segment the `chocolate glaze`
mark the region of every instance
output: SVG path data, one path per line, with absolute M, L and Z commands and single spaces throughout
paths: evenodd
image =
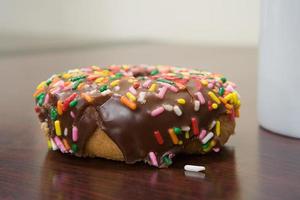
M 161 158 L 167 154 L 171 156 L 178 152 L 183 152 L 185 145 L 196 138 L 190 130 L 190 138 L 186 139 L 183 133 L 176 136 L 182 141 L 182 145 L 174 145 L 168 133 L 168 128 L 187 126 L 191 126 L 191 118 L 194 117 L 198 119 L 198 124 L 200 129 L 207 129 L 211 122 L 227 111 L 223 104 L 219 105 L 218 109 L 212 110 L 208 110 L 207 103 L 209 99 L 207 92 L 211 90 L 204 86 L 201 90 L 206 102 L 201 106 L 199 111 L 194 111 L 194 102 L 195 98 L 194 93 L 198 91 L 194 79 L 187 80 L 185 89 L 174 92 L 168 91 L 163 99 L 158 98 L 154 93 L 147 93 L 145 104 L 137 103 L 137 110 L 132 110 L 120 103 L 120 96 L 125 95 L 129 88 L 133 85 L 128 82 L 128 77 L 124 76 L 119 83 L 120 91 L 104 96 L 98 94 L 94 95 L 95 100 L 91 103 L 89 103 L 83 99 L 79 99 L 78 103 L 75 107 L 64 112 L 58 119 L 61 123 L 61 129 L 63 133 L 65 129 L 69 131 L 65 137 L 69 144 L 73 144 L 71 131 L 73 126 L 78 127 L 79 137 L 77 142 L 78 150 L 75 155 L 84 156 L 85 145 L 97 128 L 101 129 L 115 142 L 122 152 L 126 163 L 132 163 L 143 160 L 149 163 L 148 152 L 155 152 L 160 166 L 165 166 Z M 64 99 L 75 91 L 72 91 L 57 95 L 50 95 L 48 104 L 42 106 L 38 116 L 42 122 L 47 122 L 50 130 L 49 137 L 52 138 L 56 135 L 55 132 L 54 124 L 50 117 L 50 108 L 56 106 L 58 99 Z M 163 104 L 177 105 L 176 100 L 180 98 L 186 99 L 186 103 L 179 106 L 183 112 L 182 116 L 178 116 L 173 112 L 165 111 L 161 114 L 155 117 L 151 116 L 150 112 L 154 109 Z M 163 145 L 158 144 L 153 133 L 156 129 L 160 131 L 164 141 Z M 135 76 L 145 75 L 144 71 L 138 71 Z M 70 114 L 71 111 L 77 116 L 73 119 Z M 139 91 L 147 91 L 147 88 L 140 88 Z M 83 91 L 90 91 L 94 88 L 87 88 Z M 142 85 L 144 80 L 140 81 Z M 217 135 L 213 136 L 217 139 Z

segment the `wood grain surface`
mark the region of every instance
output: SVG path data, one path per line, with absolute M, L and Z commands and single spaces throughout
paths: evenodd
M 0 57 L 0 112 L 0 199 L 144 199 L 228 199 L 232 200 L 239 199 L 300 199 L 300 141 L 271 133 L 259 128 L 256 115 L 256 80 L 257 50 L 253 48 L 240 48 L 181 46 L 162 44 L 134 44 L 136 45 L 110 46 L 80 50 L 69 49 L 64 51 L 36 53 L 5 57 Z M 57 152 L 48 152 L 46 142 L 40 129 L 39 124 L 34 112 L 32 94 L 36 85 L 54 73 L 77 66 L 114 64 L 129 63 L 170 64 L 184 66 L 198 66 L 211 71 L 223 73 L 231 80 L 238 84 L 242 100 L 241 118 L 237 122 L 236 133 L 220 153 L 211 153 L 205 156 L 177 156 L 173 164 L 169 169 L 157 169 L 141 163 L 130 165 L 119 162 L 102 159 L 83 159 L 61 154 Z M 204 165 L 208 169 L 203 173 L 188 173 L 183 170 L 185 164 Z

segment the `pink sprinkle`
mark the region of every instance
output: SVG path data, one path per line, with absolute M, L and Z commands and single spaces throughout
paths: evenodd
M 167 83 L 161 82 L 163 83 L 159 83 L 164 86 L 165 86 L 172 91 L 176 93 L 177 91 L 178 93 L 178 88 L 177 88 L 174 86 Z
M 200 141 L 201 140 L 205 137 L 207 132 L 205 132 L 207 131 L 203 129 L 200 134 L 199 137 Z
M 75 115 L 73 111 L 72 112 L 71 110 L 70 115 L 73 119 L 74 117 L 75 119 Z
M 229 92 L 233 92 L 234 90 L 232 86 L 230 85 L 229 84 L 226 88 L 226 91 Z
M 143 83 L 143 87 L 148 88 L 149 88 L 149 86 L 151 82 L 151 80 L 148 80 Z
M 149 152 L 149 154 L 150 160 L 152 165 L 157 167 L 158 165 L 157 159 L 154 153 L 155 152 Z
M 137 92 L 135 88 L 131 86 L 129 89 L 130 92 L 135 95 L 137 94 Z
M 56 137 L 55 135 L 54 139 L 56 144 L 60 150 L 61 152 L 65 153 L 66 151 L 66 150 L 63 144 L 57 135 Z
M 47 104 L 49 101 L 49 94 L 46 94 L 45 101 L 44 99 L 44 104 Z
M 202 93 L 200 91 L 194 94 L 198 97 L 198 98 L 201 104 L 205 104 L 205 100 Z
M 220 148 L 216 147 L 217 148 L 213 148 L 214 153 L 215 152 L 219 152 L 220 150 Z
M 59 86 L 58 88 L 52 91 L 51 90 L 51 94 L 56 94 L 60 92 L 61 90 L 61 88 Z
M 166 86 L 162 86 L 164 87 L 160 88 L 160 90 L 158 94 L 157 95 L 158 98 L 163 99 L 167 91 L 168 87 Z
M 176 92 L 174 93 L 178 92 L 178 89 L 174 86 L 170 85 L 169 89 L 174 92 Z
M 151 116 L 153 117 L 157 116 L 163 112 L 164 112 L 164 108 L 161 106 L 157 108 L 152 111 L 151 112 Z
M 78 128 L 75 126 L 73 126 L 72 131 L 72 139 L 75 143 L 78 139 Z
M 208 88 L 212 89 L 214 86 L 214 84 L 213 83 L 209 83 L 208 86 Z
M 62 86 L 64 83 L 64 81 L 62 80 L 60 80 L 56 82 L 53 86 L 54 87 Z

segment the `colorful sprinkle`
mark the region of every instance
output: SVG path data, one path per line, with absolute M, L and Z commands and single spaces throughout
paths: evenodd
M 209 140 L 213 138 L 214 135 L 213 132 L 209 132 L 202 140 L 202 144 L 206 144 Z
M 177 103 L 182 104 L 180 105 L 184 105 L 186 103 L 185 99 L 181 98 L 179 98 L 178 100 L 177 98 Z
M 55 136 L 54 139 L 55 142 L 57 146 L 63 154 L 64 152 L 65 154 L 66 150 L 63 143 L 62 142 L 59 137 Z
M 194 102 L 194 109 L 195 111 L 199 111 L 200 107 L 200 101 L 196 100 Z
M 218 108 L 218 104 L 214 103 L 210 106 L 214 109 L 217 109 Z
M 60 121 L 58 120 L 57 119 L 54 123 L 55 127 L 55 131 L 57 136 L 61 136 L 62 134 L 61 130 Z
M 156 166 L 157 168 L 158 164 L 157 159 L 155 153 L 153 152 L 149 152 L 150 162 L 151 160 L 151 165 Z
M 131 101 L 126 97 L 125 96 L 121 96 L 120 100 L 122 104 L 123 104 L 132 110 L 135 110 L 137 107 L 135 103 Z
M 216 121 L 215 131 L 217 136 L 220 136 L 221 132 L 221 130 L 220 121 Z
M 208 94 L 209 97 L 218 104 L 222 103 L 221 102 L 220 100 L 213 92 L 209 91 Z
M 163 87 L 159 89 L 159 93 L 157 95 L 158 98 L 163 99 L 168 89 L 168 87 L 167 86 L 163 86 Z
M 164 107 L 161 106 L 151 111 L 151 116 L 154 117 L 159 115 L 164 112 Z
M 75 142 L 77 142 L 78 138 L 78 128 L 75 126 L 73 126 L 72 129 L 72 140 Z
M 157 130 L 158 131 L 154 131 L 154 135 L 158 144 L 162 145 L 164 142 L 164 141 L 160 132 Z
M 51 145 L 52 147 L 53 152 L 54 151 L 58 150 L 58 148 L 56 144 L 52 138 L 50 138 Z
M 173 129 L 175 134 L 178 135 L 182 133 L 182 132 L 181 128 L 177 127 L 174 127 Z
M 205 104 L 205 99 L 202 93 L 200 91 L 196 93 L 195 94 L 200 102 L 201 104 Z
M 203 139 L 206 135 L 207 131 L 204 129 L 202 129 L 200 134 L 199 137 L 200 140 L 204 140 Z
M 163 104 L 164 109 L 170 112 L 173 111 L 173 106 L 169 104 Z
M 174 144 L 178 144 L 179 141 L 178 138 L 174 132 L 175 131 L 171 128 L 167 130 L 169 131 L 168 132 L 171 139 L 173 143 Z
M 157 84 L 153 83 L 150 87 L 149 90 L 150 92 L 154 92 L 156 90 Z
M 182 112 L 180 108 L 179 108 L 176 104 L 173 108 L 174 111 L 177 116 L 181 116 L 182 114 Z
M 138 100 L 136 100 L 142 104 L 146 103 L 145 96 L 146 96 L 146 92 L 140 92 L 138 98 Z
M 199 135 L 199 132 L 198 121 L 194 116 L 192 119 L 191 117 L 192 127 L 194 135 L 197 135 L 195 136 Z

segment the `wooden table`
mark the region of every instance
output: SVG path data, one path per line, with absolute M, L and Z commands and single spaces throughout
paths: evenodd
M 0 89 L 1 95 L 0 136 L 0 199 L 145 199 L 260 199 L 300 199 L 300 141 L 269 133 L 259 128 L 256 116 L 256 81 L 257 50 L 253 48 L 229 48 L 186 46 L 178 46 L 162 44 L 110 46 L 102 48 L 63 51 L 4 57 L 0 57 Z M 45 139 L 39 128 L 39 124 L 34 112 L 32 94 L 37 83 L 45 79 L 53 73 L 75 66 L 81 66 L 95 64 L 112 64 L 114 63 L 132 63 L 171 64 L 185 66 L 210 66 L 202 68 L 223 73 L 238 84 L 243 106 L 237 128 L 236 133 L 220 154 L 212 153 L 206 156 L 179 156 L 175 159 L 175 163 L 168 169 L 156 169 L 142 163 L 127 165 L 121 162 L 110 161 L 102 159 L 82 159 L 47 151 Z M 185 164 L 205 165 L 207 169 L 204 173 L 187 173 L 182 169 Z

